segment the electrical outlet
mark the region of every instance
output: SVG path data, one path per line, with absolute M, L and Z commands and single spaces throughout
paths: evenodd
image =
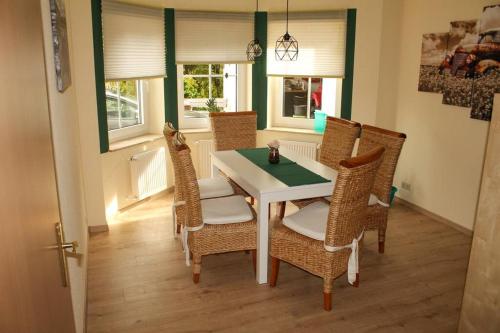
M 411 184 L 407 182 L 402 182 L 401 185 L 402 189 L 406 190 L 407 191 L 411 191 Z

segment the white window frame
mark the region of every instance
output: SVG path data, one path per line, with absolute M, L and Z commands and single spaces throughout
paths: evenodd
M 184 69 L 182 64 L 177 64 L 177 79 L 178 101 L 178 111 L 179 129 L 208 129 L 210 126 L 209 118 L 186 118 L 184 115 Z M 237 64 L 236 77 L 236 111 L 246 109 L 247 107 L 247 96 L 246 92 L 247 86 L 247 73 L 248 69 L 246 64 Z M 211 88 L 211 78 L 216 77 L 220 77 L 224 78 L 224 74 L 211 74 L 211 63 L 209 69 L 209 74 L 185 75 L 188 77 L 209 77 L 209 97 L 212 93 Z M 220 101 L 222 99 L 215 99 Z
M 307 108 L 307 118 L 296 118 L 283 116 L 284 100 L 285 93 L 284 84 L 284 80 L 285 76 L 274 76 L 275 77 L 268 77 L 269 82 L 268 87 L 268 119 L 270 119 L 270 127 L 278 127 L 294 129 L 307 129 L 309 130 L 314 128 L 314 119 L 309 119 L 310 115 L 311 79 L 317 77 L 308 77 Z M 333 80 L 329 83 L 335 85 L 335 95 L 333 100 L 334 108 L 334 113 L 330 109 L 325 111 L 329 117 L 330 116 L 340 117 L 341 108 L 342 86 L 342 79 L 328 78 L 322 78 L 324 84 L 326 80 Z M 324 101 L 324 94 L 322 98 Z
M 139 112 L 141 120 L 141 123 L 136 125 L 126 127 L 113 130 L 108 130 L 108 138 L 110 143 L 142 135 L 148 133 L 148 126 L 147 122 L 148 118 L 146 110 L 147 103 L 146 101 L 145 94 L 148 90 L 147 84 L 142 80 L 135 80 L 138 86 Z

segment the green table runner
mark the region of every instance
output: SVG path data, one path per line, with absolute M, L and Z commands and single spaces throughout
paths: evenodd
M 282 182 L 289 186 L 296 186 L 321 183 L 329 182 L 330 180 L 324 178 L 292 161 L 284 156 L 280 155 L 280 163 L 276 164 L 272 164 L 268 162 L 268 158 L 269 148 L 257 148 L 253 149 L 241 149 L 235 150 L 256 165 Z

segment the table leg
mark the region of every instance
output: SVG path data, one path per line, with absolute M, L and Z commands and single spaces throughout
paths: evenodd
M 269 235 L 268 226 L 269 222 L 268 218 L 269 206 L 269 202 L 261 197 L 257 199 L 257 205 L 256 209 L 257 213 L 257 271 L 256 278 L 258 283 L 261 284 L 267 283 L 268 273 L 268 243 Z
M 213 178 L 217 176 L 218 174 L 219 176 L 219 169 L 215 166 L 213 162 L 211 164 L 211 178 Z

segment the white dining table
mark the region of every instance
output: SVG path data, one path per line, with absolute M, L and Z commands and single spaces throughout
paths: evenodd
M 235 150 L 211 152 L 212 176 L 218 175 L 220 170 L 229 177 L 247 192 L 256 200 L 257 224 L 257 270 L 256 279 L 259 284 L 267 283 L 268 275 L 269 221 L 269 203 L 310 198 L 328 196 L 332 194 L 337 176 L 337 171 L 309 158 L 305 157 L 286 149 L 280 148 L 280 154 L 286 157 L 307 169 L 331 181 L 328 182 L 297 186 L 288 186 L 252 162 Z

